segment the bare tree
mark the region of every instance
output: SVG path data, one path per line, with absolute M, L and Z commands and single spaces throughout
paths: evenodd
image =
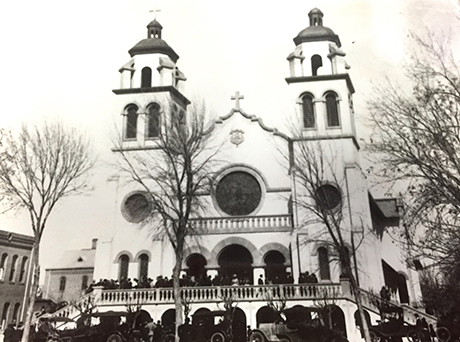
M 154 239 L 166 237 L 175 253 L 175 264 L 173 270 L 173 288 L 175 301 L 176 321 L 176 339 L 177 337 L 177 328 L 182 322 L 182 306 L 180 292 L 180 277 L 186 240 L 196 229 L 193 225 L 191 219 L 198 218 L 205 209 L 200 195 L 209 192 L 212 175 L 212 165 L 218 149 L 211 148 L 211 141 L 214 125 L 206 120 L 206 109 L 203 103 L 190 106 L 186 114 L 180 112 L 174 104 L 165 104 L 166 111 L 162 131 L 153 148 L 133 151 L 124 148 L 121 140 L 117 151 L 120 157 L 119 168 L 128 181 L 136 184 L 144 191 L 150 202 L 150 207 L 146 213 L 145 208 L 141 208 L 145 214 L 141 226 L 149 229 Z
M 295 140 L 290 164 L 298 188 L 295 201 L 296 206 L 305 213 L 304 225 L 319 225 L 318 233 L 311 239 L 318 240 L 331 246 L 336 253 L 342 269 L 342 275 L 349 279 L 352 290 L 363 325 L 365 341 L 371 341 L 363 306 L 360 290 L 357 280 L 356 270 L 352 266 L 351 260 L 354 258 L 356 250 L 362 241 L 363 234 L 359 241 L 353 241 L 353 227 L 347 228 L 344 222 L 344 205 L 337 196 L 330 192 L 329 184 L 333 183 L 340 186 L 341 182 L 339 178 L 334 160 L 335 153 L 319 142 L 304 140 L 300 138 Z M 351 245 L 347 242 L 351 241 Z
M 417 50 L 407 67 L 407 82 L 411 87 L 411 91 L 407 92 L 391 82 L 376 87 L 369 105 L 372 123 L 375 129 L 369 148 L 378 159 L 380 167 L 373 169 L 374 174 L 393 184 L 404 182 L 405 214 L 405 229 L 399 232 L 401 238 L 409 243 L 409 250 L 413 259 L 428 258 L 442 267 L 451 269 L 460 267 L 459 260 L 456 255 L 460 246 L 460 232 L 458 228 L 460 216 L 460 75 L 459 64 L 451 53 L 449 37 L 428 33 L 427 38 L 413 37 Z
M 27 302 L 27 310 L 22 341 L 28 341 L 30 327 L 39 279 L 39 252 L 41 239 L 49 217 L 58 201 L 68 196 L 81 194 L 90 190 L 88 183 L 88 172 L 94 165 L 95 159 L 91 152 L 91 147 L 88 139 L 75 128 L 66 127 L 60 122 L 49 122 L 45 121 L 41 124 L 30 127 L 24 124 L 17 136 L 3 132 L 0 149 L 0 199 L 6 210 L 23 209 L 28 211 L 34 237 L 34 241 L 31 258 L 33 270 Z

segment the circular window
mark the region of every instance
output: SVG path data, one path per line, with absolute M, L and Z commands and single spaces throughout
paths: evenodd
M 339 190 L 334 186 L 329 184 L 326 184 L 319 187 L 316 194 L 318 203 L 323 209 L 330 210 L 336 208 L 341 202 L 341 194 Z
M 144 194 L 140 193 L 136 193 L 127 197 L 124 202 L 122 212 L 124 217 L 130 222 L 137 223 L 142 221 L 146 219 L 152 211 L 152 207 L 150 202 Z
M 247 215 L 255 211 L 259 205 L 262 197 L 262 190 L 260 185 L 256 178 L 247 172 L 237 171 L 226 175 L 221 179 L 216 188 L 216 201 L 221 210 L 230 215 Z

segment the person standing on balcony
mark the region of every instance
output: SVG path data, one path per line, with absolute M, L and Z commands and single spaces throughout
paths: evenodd
M 258 285 L 263 285 L 264 284 L 263 275 L 261 274 L 258 280 Z

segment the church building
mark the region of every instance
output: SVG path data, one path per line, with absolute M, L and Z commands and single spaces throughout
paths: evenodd
M 325 301 L 337 308 L 333 314 L 334 325 L 352 342 L 362 337 L 355 321 L 357 307 L 335 250 L 322 234 L 324 227 L 320 222 L 311 222 L 302 201 L 306 201 L 299 175 L 291 163 L 301 154 L 302 146 L 314 148 L 332 163 L 318 189 L 327 199 L 326 203 L 311 203 L 343 212 L 342 224 L 354 274 L 363 292 L 368 294 L 364 302 L 372 324 L 378 319 L 378 310 L 372 302 L 372 292 L 378 294 L 383 286 L 389 288 L 394 302 L 403 307 L 409 320 L 424 313 L 417 306 L 421 295 L 417 273 L 409 268 L 397 244 L 393 243 L 385 229 L 399 225 L 400 209 L 397 199 L 376 199 L 369 191 L 360 163 L 360 148 L 356 131 L 353 103 L 354 88 L 339 36 L 323 24 L 323 13 L 315 7 L 309 14 L 309 25 L 295 36 L 293 52 L 286 51 L 288 76 L 284 81 L 290 95 L 286 108 L 294 108 L 288 121 L 296 124 L 292 131 L 286 131 L 265 125 L 258 115 L 246 113 L 243 108 L 243 95 L 237 92 L 229 99 L 229 112 L 221 114 L 215 123 L 217 145 L 222 146 L 218 159 L 226 162 L 217 165 L 211 191 L 201 195 L 207 209 L 199 218 L 194 218 L 195 234 L 188 238 L 184 254 L 182 274 L 195 282 L 195 286 L 181 288 L 191 304 L 192 312 L 221 309 L 221 300 L 213 287 L 238 292 L 238 319 L 243 327 L 255 328 L 270 321 L 267 301 L 279 300 L 289 307 L 297 306 L 316 307 Z M 164 40 L 163 28 L 156 19 L 147 25 L 147 36 L 129 50 L 130 59 L 119 70 L 121 78 L 119 87 L 114 91 L 120 112 L 112 113 L 121 126 L 120 139 L 125 154 L 154 149 L 171 106 L 187 119 L 187 108 L 191 103 L 183 89 L 186 78 L 178 66 L 179 55 Z M 174 261 L 173 251 L 167 240 L 152 238 L 147 227 L 141 225 L 150 202 L 142 189 L 119 178 L 110 181 L 115 201 L 114 215 L 107 224 L 107 236 L 99 238 L 95 256 L 94 279 L 153 279 L 171 277 Z M 168 321 L 174 308 L 171 287 L 132 289 L 96 289 L 94 293 L 102 311 L 125 307 L 127 298 L 142 298 L 142 308 L 155 320 Z M 220 284 L 202 284 L 203 279 L 220 279 Z

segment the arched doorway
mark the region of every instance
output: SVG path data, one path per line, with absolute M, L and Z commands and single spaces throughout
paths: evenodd
M 346 327 L 345 320 L 345 316 L 341 308 L 336 305 L 332 304 L 333 305 L 326 305 L 323 309 L 323 318 L 326 326 L 343 334 L 343 336 L 347 337 Z
M 172 329 L 169 331 L 175 331 L 175 309 L 168 309 L 162 314 L 161 319 L 161 323 L 163 327 L 167 330 Z
M 263 306 L 257 311 L 256 316 L 256 321 L 257 327 L 259 327 L 261 323 L 273 323 L 277 321 L 280 321 L 281 319 L 280 315 L 272 308 L 268 306 Z
M 232 324 L 233 342 L 246 342 L 247 340 L 247 327 L 246 316 L 243 310 L 237 307 L 235 308 L 234 309 L 233 320 Z
M 286 283 L 286 268 L 284 265 L 285 261 L 286 261 L 284 256 L 281 252 L 274 250 L 267 252 L 264 258 L 264 261 L 266 265 L 265 272 L 265 276 L 267 280 L 271 280 L 275 284 L 281 284 Z
M 220 267 L 219 272 L 223 279 L 231 279 L 233 275 L 237 276 L 241 283 L 243 279 L 248 279 L 249 284 L 253 284 L 253 276 L 252 263 L 253 261 L 251 253 L 244 247 L 240 245 L 234 244 L 224 248 L 220 254 L 218 258 L 218 263 Z
M 360 315 L 358 310 L 356 310 L 354 314 L 355 322 L 356 326 L 359 328 L 362 338 L 364 338 L 364 336 L 362 324 L 361 315 Z M 371 327 L 371 323 L 370 314 L 365 310 L 363 310 L 364 314 L 367 324 L 368 327 Z
M 194 280 L 204 279 L 206 276 L 206 271 L 205 267 L 207 263 L 205 258 L 202 254 L 194 253 L 187 258 L 186 262 L 187 268 L 188 266 L 187 274 L 189 277 L 193 277 L 196 279 Z

